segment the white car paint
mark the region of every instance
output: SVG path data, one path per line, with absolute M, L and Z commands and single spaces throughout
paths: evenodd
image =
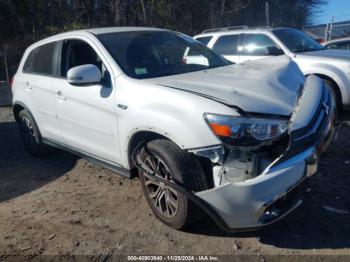
M 197 155 L 205 154 L 222 147 L 223 143 L 212 131 L 204 119 L 204 114 L 208 113 L 240 117 L 252 114 L 290 119 L 290 133 L 308 126 L 323 102 L 325 89 L 321 80 L 314 76 L 309 77 L 303 89 L 305 77 L 294 62 L 286 57 L 277 57 L 273 59 L 228 66 L 189 73 L 141 80 L 131 78 L 124 73 L 95 35 L 104 33 L 160 30 L 148 28 L 106 28 L 102 29 L 90 29 L 66 33 L 51 37 L 34 44 L 26 50 L 13 82 L 13 106 L 28 108 L 35 119 L 45 142 L 51 145 L 62 146 L 105 164 L 127 170 L 132 169 L 130 145 L 134 135 L 144 132 L 156 133 L 170 139 L 182 149 Z M 282 155 L 255 178 L 241 183 L 228 183 L 203 192 L 198 192 L 198 197 L 214 207 L 229 228 L 253 227 L 263 225 L 259 218 L 260 212 L 265 205 L 277 199 L 307 175 L 309 157 L 315 157 L 316 145 L 309 145 L 305 151 L 284 159 Z M 80 39 L 89 45 L 99 56 L 110 75 L 111 86 L 107 87 L 102 84 L 92 84 L 88 86 L 71 85 L 67 79 L 60 77 L 51 77 L 23 72 L 23 66 L 31 51 L 42 45 L 67 39 Z M 320 125 L 322 133 L 318 140 L 323 143 L 331 126 L 324 127 Z M 74 78 L 83 68 L 71 70 L 70 75 Z M 325 121 L 332 121 L 332 114 L 328 112 Z M 314 90 L 313 95 L 308 95 L 310 88 Z M 297 206 L 293 205 L 286 214 Z M 238 211 L 241 215 L 235 216 Z
M 252 113 L 256 112 L 268 114 L 290 115 L 294 108 L 298 98 L 296 95 L 303 87 L 304 77 L 295 63 L 286 57 L 277 57 L 266 61 L 263 60 L 252 63 L 239 64 L 181 75 L 172 76 L 150 79 L 146 81 L 159 85 L 168 86 L 208 95 L 219 98 L 226 103 L 239 107 L 243 104 L 244 110 Z M 269 103 L 269 106 L 264 106 Z
M 282 42 L 278 39 L 274 33 L 274 28 L 268 28 L 250 28 L 237 29 L 229 31 L 225 30 L 214 32 L 204 33 L 194 36 L 195 39 L 208 36 L 213 36 L 207 46 L 212 49 L 219 36 L 230 35 L 255 34 L 262 34 L 267 36 L 289 57 L 299 66 L 304 75 L 314 74 L 329 78 L 334 81 L 337 85 L 341 94 L 341 99 L 345 108 L 350 108 L 350 52 L 342 50 L 325 50 L 302 53 L 295 53 L 291 50 Z M 242 63 L 251 60 L 267 58 L 272 56 L 247 56 L 237 55 L 235 56 L 223 56 L 227 59 L 236 63 Z M 281 28 L 285 30 L 289 28 Z
M 349 51 L 350 49 L 350 37 L 342 37 L 344 38 L 340 38 L 332 40 L 322 43 L 323 46 L 328 49 L 336 49 L 345 50 Z M 334 43 L 334 47 L 333 45 Z

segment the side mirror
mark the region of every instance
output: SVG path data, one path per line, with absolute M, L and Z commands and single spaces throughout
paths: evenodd
M 86 64 L 88 65 L 83 65 L 71 68 L 67 73 L 67 80 L 70 84 L 75 85 L 89 85 L 96 84 L 100 83 L 102 78 L 101 73 L 97 66 L 90 64 Z

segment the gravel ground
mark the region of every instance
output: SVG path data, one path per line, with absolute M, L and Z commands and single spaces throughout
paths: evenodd
M 335 255 L 335 261 L 344 260 L 344 255 L 350 256 L 350 127 L 342 127 L 338 140 L 323 157 L 319 173 L 311 181 L 313 190 L 309 195 L 305 204 L 282 221 L 257 232 L 243 233 L 225 233 L 212 223 L 209 218 L 205 218 L 185 232 L 177 231 L 165 226 L 154 217 L 142 194 L 138 179 L 128 180 L 84 160 L 64 152 L 59 152 L 53 156 L 43 159 L 34 158 L 24 151 L 10 108 L 0 108 L 0 261 L 8 255 L 17 255 L 32 258 L 38 255 L 92 255 L 107 258 L 112 255 L 150 254 L 179 255 L 250 255 L 262 261 L 272 259 L 276 255 Z

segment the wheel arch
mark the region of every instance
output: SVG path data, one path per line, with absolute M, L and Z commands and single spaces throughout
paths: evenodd
M 343 108 L 343 97 L 339 84 L 331 77 L 327 75 L 323 74 L 314 74 L 324 80 L 326 80 L 332 83 L 332 87 L 334 88 L 334 91 L 336 94 L 337 103 L 338 109 L 342 110 Z
M 332 65 L 315 64 L 311 67 L 313 68 L 305 69 L 305 68 L 302 70 L 305 76 L 312 75 L 312 74 L 317 76 L 325 80 L 329 80 L 330 81 L 334 84 L 335 90 L 339 96 L 340 100 L 342 106 L 347 105 L 349 102 L 350 93 L 347 87 L 350 83 L 350 82 L 346 74 L 342 71 L 336 67 Z
M 14 117 L 17 123 L 20 119 L 19 118 L 19 114 L 22 110 L 26 110 L 30 116 L 31 116 L 38 131 L 39 135 L 37 138 L 38 142 L 41 142 L 42 140 L 42 134 L 34 116 L 30 109 L 23 103 L 19 101 L 17 101 L 13 103 L 13 111 Z
M 166 136 L 157 132 L 148 130 L 139 130 L 130 136 L 127 147 L 127 154 L 129 167 L 131 171 L 132 177 L 137 176 L 137 170 L 132 160 L 132 156 L 134 152 L 137 147 L 138 146 L 143 143 L 147 143 L 153 140 L 158 139 L 164 139 L 169 140 L 175 143 L 176 145 L 176 143 Z
M 14 101 L 13 109 L 13 113 L 16 121 L 20 120 L 19 119 L 19 115 L 20 111 L 24 110 L 25 109 L 30 113 L 33 118 L 34 119 L 33 115 L 26 105 L 24 103 L 17 101 L 15 103 Z

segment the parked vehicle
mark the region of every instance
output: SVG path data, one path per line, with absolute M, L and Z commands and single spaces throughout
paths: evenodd
M 323 43 L 324 47 L 327 49 L 335 49 L 346 50 L 350 51 L 350 37 L 345 37 L 347 38 L 341 38 L 333 40 Z
M 269 224 L 282 218 L 301 204 L 306 179 L 316 173 L 320 153 L 326 149 L 334 134 L 335 104 L 328 89 L 317 76 L 309 76 L 306 81 L 296 64 L 286 57 L 277 57 L 267 61 L 262 60 L 244 65 L 233 65 L 206 47 L 184 34 L 159 29 L 122 27 L 116 28 L 88 29 L 60 34 L 38 42 L 27 48 L 13 81 L 13 111 L 26 149 L 35 156 L 44 156 L 52 150 L 49 146 L 60 148 L 77 154 L 128 177 L 139 175 L 145 196 L 155 215 L 167 225 L 179 229 L 190 225 L 200 217 L 202 212 L 208 213 L 224 230 L 253 228 Z M 195 53 L 199 60 L 185 58 Z
M 230 61 L 238 63 L 275 56 L 286 55 L 296 62 L 302 71 L 306 76 L 314 74 L 322 78 L 335 94 L 339 111 L 346 109 L 350 109 L 350 52 L 335 50 L 326 50 L 323 46 L 301 31 L 293 28 L 274 28 L 270 27 L 256 28 L 250 28 L 245 26 L 237 27 L 222 28 L 206 30 L 202 33 L 194 37 Z

